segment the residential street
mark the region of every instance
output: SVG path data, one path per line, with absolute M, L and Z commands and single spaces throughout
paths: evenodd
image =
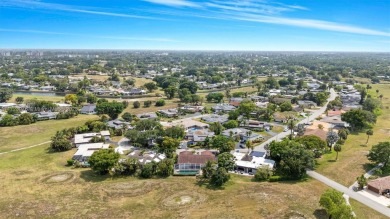
M 329 97 L 327 102 L 324 106 L 317 110 L 313 113 L 307 118 L 304 119 L 297 123 L 298 124 L 302 124 L 313 121 L 314 120 L 319 116 L 325 112 L 327 107 L 328 103 L 336 98 L 337 95 L 333 88 L 331 89 L 330 90 L 330 97 Z M 290 130 L 286 132 L 282 132 L 275 136 L 271 138 L 259 145 L 254 148 L 255 151 L 260 151 L 264 152 L 266 151 L 264 147 L 268 144 L 275 140 L 276 141 L 282 139 L 290 134 Z
M 314 171 L 308 169 L 307 174 L 313 178 L 318 180 L 331 187 L 337 190 L 346 194 L 351 198 L 352 198 L 369 207 L 390 218 L 390 209 L 358 193 L 322 175 Z

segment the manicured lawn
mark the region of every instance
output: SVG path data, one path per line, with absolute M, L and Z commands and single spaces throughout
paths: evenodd
M 340 152 L 338 161 L 333 161 L 336 157 L 336 153 L 334 152 L 324 155 L 319 161 L 319 165 L 317 169 L 318 172 L 348 187 L 355 181 L 357 177 L 369 170 L 372 166 L 368 160 L 366 156 L 373 145 L 383 141 L 390 141 L 390 108 L 390 86 L 385 84 L 374 84 L 372 89 L 368 92 L 373 96 L 376 97 L 376 89 L 380 90 L 379 94 L 383 94 L 384 96 L 382 103 L 383 107 L 382 114 L 378 117 L 377 122 L 373 129 L 374 131 L 374 135 L 370 137 L 368 145 L 365 145 L 367 137 L 364 131 L 360 133 L 354 133 L 350 134 L 346 142 L 342 147 L 342 151 Z
M 166 109 L 177 108 L 178 104 L 179 104 L 179 100 L 175 98 L 170 100 L 166 98 L 158 97 L 153 97 L 151 98 L 133 99 L 127 100 L 129 103 L 128 107 L 125 109 L 123 113 L 126 112 L 128 112 L 132 114 L 137 114 L 151 112 L 156 112 L 157 110 Z M 166 104 L 163 106 L 157 107 L 155 106 L 155 102 L 160 99 L 164 99 Z M 152 101 L 152 105 L 150 107 L 144 108 L 143 105 L 145 100 L 150 100 Z M 135 101 L 139 101 L 141 105 L 140 108 L 135 109 L 133 106 L 133 104 Z
M 75 127 L 84 124 L 86 121 L 98 119 L 98 116 L 92 115 L 78 115 L 77 117 L 69 119 L 63 120 L 56 120 L 42 121 L 29 125 L 18 126 L 10 127 L 0 127 L 0 152 L 8 151 L 14 149 L 20 148 L 37 144 L 44 142 L 49 141 L 51 137 L 55 134 L 55 132 L 65 128 Z
M 13 94 L 13 97 L 7 102 L 15 102 L 15 99 L 18 97 L 23 97 L 24 99 L 24 101 L 31 99 L 45 100 L 47 101 L 60 102 L 64 102 L 64 96 L 47 96 L 39 95 L 21 94 Z
M 296 214 L 302 214 L 307 218 L 327 218 L 321 209 L 318 203 L 320 195 L 328 188 L 321 183 L 311 179 L 301 182 L 267 183 L 252 182 L 250 177 L 233 175 L 231 180 L 224 189 L 211 190 L 197 184 L 195 177 L 171 177 L 164 179 L 156 179 L 140 180 L 134 177 L 114 178 L 96 175 L 88 169 L 76 169 L 65 166 L 66 160 L 72 156 L 75 150 L 59 153 L 47 153 L 48 144 L 38 147 L 3 155 L 0 160 L 0 171 L 2 194 L 0 201 L 0 218 L 13 218 L 18 216 L 24 218 L 73 218 L 77 217 L 98 218 L 181 218 L 185 217 L 194 218 L 287 218 Z M 360 211 L 356 211 L 358 218 L 383 218 L 378 214 L 357 203 Z M 191 202 L 178 206 L 183 197 Z

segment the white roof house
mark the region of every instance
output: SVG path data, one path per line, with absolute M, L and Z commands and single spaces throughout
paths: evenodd
M 185 130 L 191 129 L 194 128 L 208 128 L 209 126 L 208 124 L 204 123 L 188 118 L 187 119 L 183 119 L 177 120 L 170 122 L 161 122 L 161 124 L 165 127 L 179 126 L 183 126 Z
M 102 131 L 99 133 L 90 133 L 76 134 L 74 137 L 74 142 L 77 148 L 81 145 L 84 144 L 88 144 L 92 138 L 93 137 L 97 136 L 99 137 L 104 136 L 106 140 L 108 140 L 110 136 L 110 135 L 109 131 Z
M 238 152 L 234 152 L 233 155 L 235 158 L 236 169 L 244 171 L 246 173 L 255 173 L 257 169 L 263 166 L 266 166 L 272 169 L 274 168 L 275 162 L 276 161 L 270 160 L 265 158 L 265 153 L 254 151 L 253 150 L 250 154 Z
M 76 160 L 77 160 L 81 162 L 86 162 L 91 155 L 96 151 L 102 149 L 107 149 L 109 148 L 109 144 L 105 144 L 102 142 L 98 142 L 100 143 L 95 143 L 83 144 L 78 147 L 78 149 L 71 159 Z

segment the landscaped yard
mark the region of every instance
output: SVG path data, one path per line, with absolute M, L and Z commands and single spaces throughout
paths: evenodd
M 346 142 L 342 147 L 342 150 L 339 154 L 338 162 L 333 160 L 337 157 L 335 152 L 324 155 L 319 161 L 319 165 L 317 169 L 318 172 L 348 187 L 353 184 L 357 177 L 371 169 L 373 165 L 368 165 L 369 162 L 366 156 L 373 145 L 383 141 L 389 141 L 390 139 L 390 95 L 390 86 L 387 84 L 374 84 L 372 89 L 368 91 L 372 96 L 377 97 L 376 90 L 377 88 L 380 92 L 378 93 L 384 95 L 382 102 L 383 107 L 381 116 L 378 117 L 377 122 L 374 128 L 374 135 L 370 137 L 368 145 L 366 146 L 367 135 L 363 132 L 350 134 Z
M 95 120 L 99 117 L 95 115 L 78 115 L 77 117 L 69 119 L 61 120 L 56 120 L 42 121 L 29 125 L 23 125 L 11 127 L 0 127 L 0 152 L 12 150 L 37 144 L 44 142 L 49 141 L 52 136 L 58 131 L 65 128 L 75 127 L 83 124 L 89 120 Z
M 77 217 L 88 218 L 290 218 L 302 215 L 306 218 L 327 218 L 318 203 L 320 194 L 328 188 L 321 183 L 312 179 L 297 183 L 265 183 L 252 182 L 249 177 L 234 175 L 224 190 L 211 190 L 197 184 L 195 177 L 171 177 L 164 179 L 158 179 L 140 180 L 134 177 L 118 178 L 102 177 L 94 175 L 89 169 L 73 169 L 64 165 L 73 154 L 74 150 L 61 153 L 47 153 L 48 144 L 38 147 L 3 155 L 0 160 L 0 177 L 8 180 L 0 180 L 2 191 L 0 202 L 0 218 L 73 218 Z M 385 218 L 366 207 L 352 201 L 353 207 L 356 211 L 358 218 L 380 219 Z

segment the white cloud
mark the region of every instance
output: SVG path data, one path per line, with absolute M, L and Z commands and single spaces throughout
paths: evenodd
M 157 4 L 165 5 L 169 6 L 180 7 L 200 7 L 200 4 L 197 4 L 197 3 L 185 0 L 143 0 L 143 1 L 152 3 Z
M 43 31 L 39 30 L 23 29 L 6 29 L 0 28 L 0 32 L 14 32 L 27 33 L 38 34 L 59 35 L 73 36 L 89 38 L 110 39 L 120 40 L 131 41 L 145 41 L 166 42 L 182 42 L 177 40 L 168 38 L 163 38 L 143 37 L 122 36 L 114 36 L 98 35 L 78 34 L 69 33 L 61 32 Z

